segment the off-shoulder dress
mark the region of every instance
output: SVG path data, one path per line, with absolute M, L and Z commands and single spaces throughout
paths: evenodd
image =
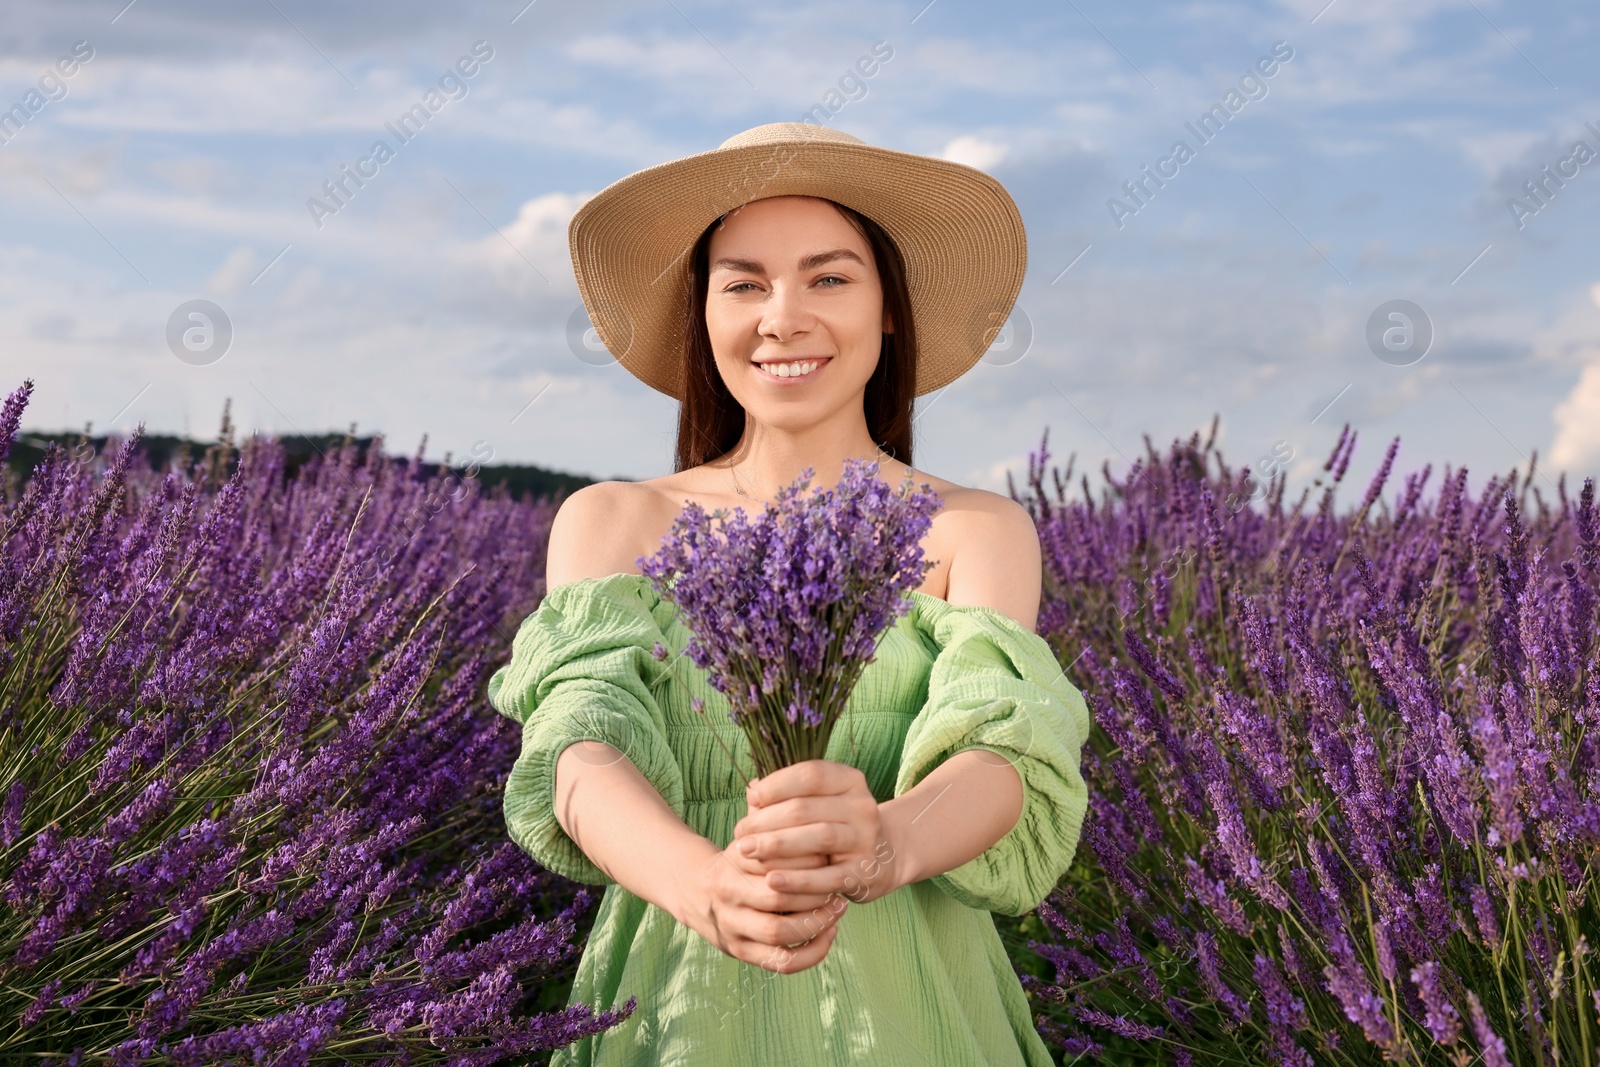
M 990 912 L 1019 916 L 1038 906 L 1070 866 L 1088 799 L 1078 760 L 1090 726 L 1087 707 L 1045 640 L 1000 611 L 912 591 L 910 609 L 884 632 L 830 740 L 827 758 L 859 767 L 880 801 L 904 794 L 946 758 L 966 748 L 985 748 L 1013 762 L 1025 787 L 1023 812 L 1014 828 L 987 850 L 955 869 L 846 910 L 834 943 L 820 965 L 784 975 L 727 956 L 693 930 L 611 881 L 558 825 L 553 808 L 554 764 L 566 744 L 587 739 L 607 742 L 625 754 L 688 826 L 723 848 L 746 809 L 743 784 L 722 745 L 748 759 L 748 747 L 723 698 L 685 655 L 658 662 L 650 652 L 658 642 L 678 654 L 691 636 L 671 603 L 643 575 L 621 573 L 553 587 L 517 630 L 510 660 L 491 677 L 487 693 L 497 711 L 523 723 L 521 752 L 505 784 L 504 811 L 510 837 L 545 868 L 582 883 L 606 885 L 568 1000 L 603 1010 L 637 995 L 637 1009 L 623 1024 L 554 1053 L 552 1067 L 754 1064 L 803 1067 L 870 1063 L 878 1067 L 1051 1065 Z M 694 695 L 706 701 L 703 713 L 690 708 Z

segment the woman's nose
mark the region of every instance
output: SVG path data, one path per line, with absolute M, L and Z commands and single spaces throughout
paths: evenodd
M 770 295 L 764 303 L 758 329 L 761 334 L 780 342 L 786 341 L 797 335 L 805 333 L 811 328 L 813 316 L 806 306 L 803 291 L 796 286 L 780 282 L 773 285 Z

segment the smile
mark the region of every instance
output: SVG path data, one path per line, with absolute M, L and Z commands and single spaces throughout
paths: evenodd
M 759 374 L 771 380 L 781 382 L 797 382 L 813 379 L 824 365 L 831 361 L 831 357 L 823 357 L 784 363 L 772 362 L 755 365 Z

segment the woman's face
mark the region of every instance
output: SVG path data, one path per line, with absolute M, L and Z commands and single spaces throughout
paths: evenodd
M 713 234 L 710 242 L 706 322 L 716 364 L 731 393 L 756 421 L 786 429 L 800 429 L 859 399 L 878 364 L 883 334 L 893 329 L 884 310 L 881 282 L 867 240 L 830 202 L 812 197 L 786 195 L 754 201 L 733 212 Z M 783 378 L 771 369 L 797 362 L 815 364 L 806 374 Z M 789 374 L 807 368 L 784 366 Z

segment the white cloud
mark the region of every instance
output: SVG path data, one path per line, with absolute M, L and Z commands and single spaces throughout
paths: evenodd
M 1552 416 L 1556 431 L 1549 458 L 1556 467 L 1568 469 L 1579 475 L 1600 475 L 1600 319 L 1586 307 L 1581 305 L 1555 323 L 1540 339 L 1557 360 L 1568 363 L 1579 357 L 1584 361 L 1580 376 L 1569 394 L 1555 409 Z M 1600 308 L 1600 282 L 1588 289 L 1590 300 Z
M 1553 465 L 1580 475 L 1600 475 L 1600 362 L 1586 367 L 1570 394 L 1554 411 L 1553 418 L 1558 430 L 1549 456 Z
M 1006 154 L 1007 150 L 1006 146 L 971 135 L 964 135 L 951 140 L 940 153 L 943 158 L 982 170 L 987 170 L 999 162 Z
M 214 295 L 228 295 L 234 292 L 249 279 L 254 277 L 258 268 L 254 250 L 247 246 L 237 246 L 230 251 L 207 283 L 207 287 Z
M 575 212 L 592 196 L 593 192 L 568 193 L 552 192 L 526 201 L 520 206 L 516 219 L 467 246 L 463 255 L 466 265 L 487 268 L 499 283 L 512 293 L 523 293 L 533 289 L 567 291 L 573 286 L 567 227 Z M 533 274 L 529 266 L 535 267 L 544 279 Z
M 703 77 L 717 56 L 703 40 L 691 32 L 655 34 L 646 40 L 614 33 L 600 34 L 577 39 L 567 44 L 564 51 L 569 58 L 584 63 L 628 71 L 632 76 L 671 82 L 689 76 Z M 721 69 L 730 77 L 738 77 L 724 62 Z

